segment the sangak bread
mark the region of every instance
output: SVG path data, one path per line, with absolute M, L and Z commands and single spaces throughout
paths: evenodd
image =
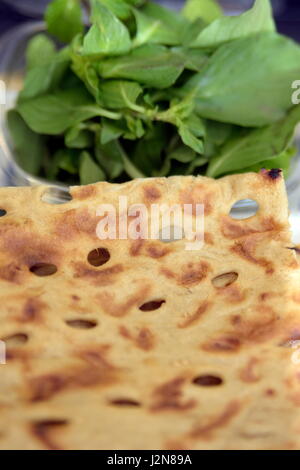
M 201 177 L 179 177 L 139 180 L 120 185 L 103 183 L 71 189 L 73 200 L 63 205 L 50 205 L 41 200 L 46 187 L 0 189 L 0 206 L 8 212 L 0 221 L 0 338 L 7 344 L 7 365 L 0 365 L 0 449 L 300 449 L 300 367 L 291 358 L 300 337 L 299 261 L 290 241 L 287 200 L 283 180 L 279 173 L 263 171 L 259 174 L 229 176 L 217 181 Z M 96 210 L 100 203 L 118 204 L 119 195 L 127 195 L 129 203 L 205 203 L 205 244 L 200 251 L 185 251 L 185 239 L 167 244 L 157 240 L 99 240 L 96 235 L 97 218 Z M 229 214 L 232 205 L 239 199 L 254 198 L 259 204 L 258 214 L 246 220 L 233 220 Z M 89 253 L 100 247 L 105 263 L 94 267 L 88 260 Z M 45 268 L 41 263 L 50 264 L 48 276 L 40 276 Z

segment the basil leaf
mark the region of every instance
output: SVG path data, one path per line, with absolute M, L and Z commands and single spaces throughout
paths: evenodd
M 169 45 L 175 45 L 180 44 L 180 39 L 174 30 L 174 29 L 163 23 L 162 19 L 156 19 L 150 16 L 148 16 L 142 12 L 138 10 L 134 9 L 133 12 L 136 20 L 137 32 L 136 36 L 134 40 L 134 47 L 139 46 L 146 43 L 153 43 Z
M 276 28 L 274 22 L 272 15 L 272 8 L 269 0 L 256 0 L 253 8 L 239 16 L 229 17 L 222 17 L 217 19 L 203 30 L 191 45 L 193 47 L 206 47 L 215 48 L 226 42 L 264 32 L 274 32 Z
M 76 125 L 67 131 L 65 138 L 65 143 L 66 147 L 78 149 L 83 149 L 87 148 L 92 147 L 94 139 L 93 134 L 89 130 L 89 126 L 81 123 Z
M 99 65 L 99 71 L 102 78 L 122 78 L 136 81 L 146 86 L 163 89 L 172 86 L 181 74 L 184 68 L 184 61 L 174 53 L 163 46 L 155 45 L 145 45 L 136 49 L 127 55 L 102 61 Z
M 206 24 L 202 19 L 198 18 L 191 23 L 187 24 L 186 28 L 182 30 L 181 38 L 181 42 L 183 46 L 189 46 L 199 35 L 202 30 L 206 27 Z
M 50 163 L 47 169 L 47 175 L 50 180 L 55 180 L 58 175 L 60 170 L 64 170 L 71 175 L 75 175 L 78 174 L 79 168 L 79 155 L 76 151 L 68 149 L 60 149 L 53 155 Z
M 142 122 L 141 119 L 137 118 L 134 117 L 128 114 L 125 117 L 126 123 L 129 131 L 124 134 L 124 138 L 132 140 L 135 140 L 140 138 L 145 134 L 145 130 Z
M 242 172 L 259 172 L 262 168 L 267 169 L 273 169 L 278 168 L 282 169 L 285 177 L 288 177 L 290 168 L 291 160 L 298 152 L 298 148 L 294 146 L 287 149 L 277 156 L 271 159 L 264 161 L 260 162 L 259 164 L 253 165 L 242 170 Z
M 194 20 L 198 18 L 202 18 L 204 20 L 208 23 L 210 23 L 216 19 L 223 16 L 223 12 L 216 0 L 187 0 L 182 10 L 182 15 L 190 20 Z
M 97 0 L 92 0 L 92 17 L 91 15 L 92 26 L 84 38 L 82 52 L 83 55 L 92 56 L 118 55 L 127 53 L 131 47 L 131 41 L 129 33 L 126 27 L 109 9 L 104 6 Z
M 104 144 L 103 144 L 98 139 L 96 147 L 96 157 L 101 166 L 105 171 L 109 179 L 114 179 L 119 177 L 124 170 L 124 164 L 120 145 L 116 139 Z
M 149 176 L 154 175 L 156 170 L 160 168 L 162 160 L 162 153 L 167 145 L 167 129 L 165 123 L 156 123 L 150 127 L 145 134 L 144 138 L 137 140 L 132 156 L 132 160 L 136 167 L 137 167 L 145 174 Z
M 153 19 L 161 21 L 168 29 L 172 30 L 180 37 L 182 33 L 186 28 L 189 24 L 189 21 L 177 12 L 173 10 L 169 9 L 148 0 L 140 10 L 146 15 L 153 18 Z
M 182 125 L 179 125 L 178 131 L 183 143 L 190 147 L 196 152 L 202 154 L 204 150 L 203 141 L 194 135 L 191 131 L 189 127 L 189 126 L 184 123 L 180 124 Z
M 201 50 L 197 49 L 191 49 L 187 47 L 175 47 L 171 49 L 173 53 L 177 54 L 180 59 L 184 64 L 184 68 L 192 71 L 199 72 L 203 67 L 206 63 L 208 59 L 208 55 Z
M 101 144 L 105 145 L 106 144 L 112 141 L 117 139 L 122 135 L 123 135 L 126 130 L 120 126 L 115 122 L 110 121 L 112 120 L 104 119 L 103 117 L 102 122 L 100 138 Z
M 100 85 L 100 95 L 101 103 L 104 107 L 112 109 L 118 109 L 127 108 L 138 111 L 142 109 L 136 106 L 136 101 L 139 96 L 143 90 L 139 84 L 134 82 L 118 80 L 112 80 L 104 82 Z
M 56 50 L 54 42 L 45 35 L 41 33 L 35 36 L 29 41 L 26 52 L 26 64 L 27 70 L 31 69 L 37 66 L 41 66 L 43 64 L 48 64 L 56 55 Z
M 165 160 L 161 169 L 152 176 L 166 176 L 170 173 L 171 167 L 171 160 L 175 160 L 182 163 L 188 163 L 195 159 L 196 153 L 191 148 L 184 145 L 180 145 L 177 149 L 168 154 Z
M 112 178 L 118 177 L 123 169 L 131 178 L 142 178 L 146 176 L 130 161 L 123 148 L 117 140 L 115 140 L 104 146 L 97 146 L 97 151 L 96 155 L 98 160 L 101 164 L 106 170 L 109 175 L 113 175 Z
M 71 66 L 72 70 L 80 79 L 85 85 L 87 89 L 94 97 L 97 103 L 99 100 L 99 92 L 100 80 L 95 66 L 93 62 L 89 60 L 89 58 L 82 55 L 82 44 L 83 40 L 82 36 L 78 36 L 72 41 L 70 53 L 72 64 Z
M 207 120 L 205 124 L 206 132 L 206 138 L 214 143 L 218 146 L 220 146 L 224 144 L 227 139 L 231 136 L 233 128 L 233 125 L 220 122 L 216 121 L 211 121 Z
M 122 20 L 124 20 L 128 19 L 131 15 L 131 8 L 130 3 L 125 0 L 100 0 L 101 3 L 105 6 L 116 16 Z
M 49 5 L 46 11 L 45 18 L 48 30 L 53 35 L 63 42 L 70 42 L 73 38 L 75 36 L 83 31 L 83 27 L 82 12 L 79 0 L 54 0 Z
M 7 115 L 7 123 L 10 134 L 13 141 L 13 145 L 17 163 L 21 166 L 22 169 L 31 174 L 38 175 L 42 165 L 42 161 L 46 152 L 46 146 L 44 137 L 33 132 L 27 125 L 18 112 L 14 110 L 10 110 Z
M 300 107 L 296 106 L 286 116 L 277 122 L 269 126 L 263 128 L 246 131 L 244 135 L 230 139 L 222 148 L 219 154 L 214 157 L 210 160 L 207 172 L 207 176 L 214 177 L 218 177 L 226 173 L 232 173 L 264 161 L 277 157 L 289 147 L 294 134 L 295 125 L 300 121 Z
M 254 37 L 237 40 L 222 46 L 215 52 L 201 71 L 189 80 L 179 92 L 185 97 L 187 93 L 196 99 L 196 108 L 199 115 L 214 120 L 236 124 L 242 126 L 251 126 L 255 127 L 267 125 L 281 118 L 291 106 L 291 84 L 300 74 L 300 49 L 297 44 L 285 37 L 272 33 L 267 33 Z
M 104 181 L 106 179 L 104 173 L 101 168 L 97 165 L 91 156 L 89 152 L 85 151 L 80 154 L 80 170 L 79 168 L 80 184 L 84 185 L 96 183 L 100 181 Z
M 53 135 L 64 133 L 69 128 L 81 122 L 97 116 L 102 116 L 115 118 L 119 118 L 119 116 L 108 111 L 95 104 L 82 89 L 75 89 L 42 96 L 20 103 L 17 108 L 23 118 L 31 129 L 38 133 Z
M 186 170 L 185 175 L 189 175 L 194 173 L 196 169 L 197 168 L 201 167 L 207 164 L 208 160 L 206 157 L 202 156 L 198 156 L 189 164 Z
M 50 54 L 48 61 L 45 57 L 40 64 L 34 65 L 32 59 L 26 76 L 23 89 L 19 96 L 19 101 L 30 99 L 53 90 L 58 87 L 64 76 L 68 68 L 70 62 L 69 51 L 67 47 L 55 54 Z

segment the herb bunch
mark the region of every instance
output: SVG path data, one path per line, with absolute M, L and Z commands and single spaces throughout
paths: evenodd
M 300 46 L 276 32 L 269 0 L 256 0 L 252 9 L 237 17 L 225 17 L 215 0 L 188 0 L 180 14 L 152 2 L 140 0 L 53 0 L 48 7 L 45 17 L 49 34 L 37 34 L 28 44 L 26 78 L 15 108 L 7 114 L 8 123 L 19 165 L 32 174 L 69 184 L 88 184 L 103 180 L 119 182 L 138 177 L 201 174 L 217 178 L 225 174 L 281 167 L 287 172 L 296 150 L 293 146 L 294 129 L 300 118 L 300 106 L 291 106 L 292 82 L 300 78 Z

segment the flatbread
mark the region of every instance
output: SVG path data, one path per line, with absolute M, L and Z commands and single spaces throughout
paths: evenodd
M 297 342 L 300 338 L 299 260 L 290 240 L 287 199 L 283 179 L 279 173 L 263 171 L 259 174 L 234 175 L 217 180 L 200 177 L 178 177 L 138 180 L 119 185 L 104 183 L 71 189 L 72 201 L 59 205 L 50 205 L 42 199 L 48 187 L 0 188 L 0 205 L 7 213 L 0 221 L 0 337 L 7 345 L 7 365 L 0 365 L 0 449 L 300 449 L 300 366 L 297 362 Z M 185 239 L 168 243 L 158 240 L 98 240 L 95 230 L 100 219 L 96 214 L 99 204 L 111 204 L 117 208 L 120 196 L 127 196 L 129 204 L 180 204 L 205 203 L 205 244 L 201 250 L 187 252 Z M 259 205 L 258 214 L 246 220 L 234 220 L 229 214 L 234 202 L 246 198 L 255 199 Z M 94 267 L 97 252 L 105 263 Z

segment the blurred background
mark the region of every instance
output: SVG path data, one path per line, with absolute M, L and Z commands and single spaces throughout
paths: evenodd
M 49 0 L 0 0 L 0 42 L 1 40 L 1 35 L 9 29 L 19 23 L 30 20 L 41 18 L 44 10 Z M 279 31 L 299 41 L 300 43 L 300 0 L 272 0 L 275 15 Z M 219 0 L 219 2 L 227 13 L 231 15 L 239 14 L 252 6 L 255 0 Z M 170 7 L 180 9 L 185 0 L 157 0 L 157 2 Z

